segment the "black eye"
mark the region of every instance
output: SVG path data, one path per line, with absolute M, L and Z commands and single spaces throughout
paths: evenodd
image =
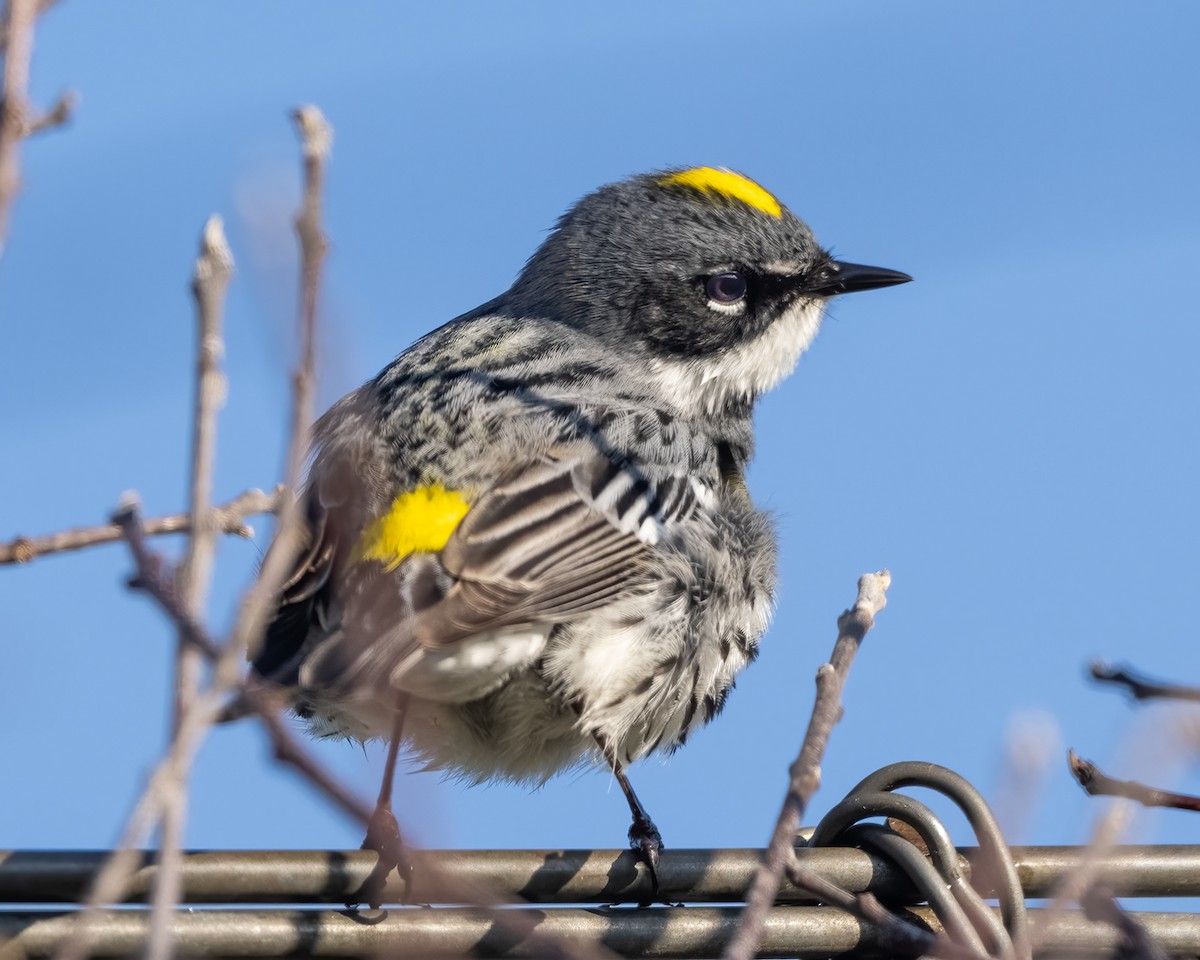
M 714 302 L 729 304 L 742 300 L 747 294 L 747 281 L 741 273 L 735 272 L 725 272 L 708 277 L 705 289 L 707 297 Z

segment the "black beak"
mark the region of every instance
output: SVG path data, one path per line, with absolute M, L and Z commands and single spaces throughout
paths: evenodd
M 882 288 L 911 281 L 912 277 L 903 273 L 883 268 L 830 260 L 819 270 L 806 287 L 806 292 L 827 297 L 853 292 Z

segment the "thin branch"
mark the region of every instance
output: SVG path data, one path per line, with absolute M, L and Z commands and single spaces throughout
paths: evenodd
M 219 649 L 208 639 L 186 589 L 182 592 L 163 572 L 164 562 L 145 546 L 135 504 L 129 505 L 114 519 L 124 530 L 139 569 L 135 584 L 155 597 L 177 626 L 181 640 L 197 647 L 215 660 L 212 683 L 205 697 L 184 706 L 169 756 L 174 756 L 188 734 L 200 739 L 218 714 L 210 706 L 216 698 L 224 699 L 239 681 L 241 666 L 249 646 L 260 637 L 280 587 L 288 573 L 301 538 L 302 522 L 295 496 L 281 497 L 278 526 L 257 580 L 242 605 L 228 643 Z M 316 317 L 326 242 L 320 224 L 320 203 L 324 169 L 332 140 L 332 131 L 316 107 L 306 107 L 295 112 L 304 147 L 305 196 L 297 227 L 301 245 L 300 360 L 295 374 L 284 488 L 293 492 L 298 485 L 308 447 L 309 425 L 313 417 Z M 284 736 L 286 732 L 276 718 L 267 723 L 278 758 L 301 768 L 307 754 Z M 174 774 L 173 782 L 181 785 L 192 756 L 188 752 L 172 765 L 159 767 Z M 200 313 L 205 311 L 204 295 L 224 293 L 215 286 L 209 291 L 202 290 L 198 263 L 196 291 Z M 78 953 L 86 942 L 80 937 L 72 939 L 72 949 Z M 203 509 L 193 513 L 193 522 L 203 526 Z M 247 690 L 250 706 L 256 706 L 256 693 Z M 338 800 L 345 802 L 350 796 L 337 787 Z M 202 347 L 201 380 L 207 372 Z M 197 432 L 207 429 L 198 416 Z M 308 765 L 307 774 L 316 770 L 314 761 Z M 363 806 L 364 823 L 371 811 Z M 198 437 L 196 450 L 204 445 Z
M 181 786 L 185 769 L 221 705 L 218 699 L 210 695 L 192 706 L 137 802 L 128 820 L 118 845 L 97 876 L 71 934 L 56 953 L 56 960 L 82 960 L 88 954 L 92 929 L 104 905 L 122 900 L 127 883 L 138 865 L 140 855 L 136 848 L 141 846 Z M 140 582 L 145 583 L 157 576 L 157 571 L 148 567 Z
M 294 492 L 298 487 L 309 448 L 310 427 L 314 414 L 314 396 L 316 323 L 320 296 L 321 272 L 327 249 L 320 213 L 325 169 L 332 148 L 333 130 L 317 107 L 309 105 L 298 109 L 292 114 L 302 141 L 304 174 L 304 197 L 296 225 L 301 251 L 301 265 L 298 328 L 300 349 L 298 365 L 293 378 L 293 397 L 284 481 L 285 488 Z M 303 524 L 298 501 L 292 496 L 281 508 L 275 536 L 262 565 L 259 577 L 243 602 L 230 645 L 240 651 L 250 651 L 258 645 L 279 590 L 289 574 L 302 538 Z
M 120 541 L 125 536 L 118 524 L 110 523 L 105 525 L 72 529 L 36 538 L 19 537 L 0 545 L 0 564 L 22 564 L 44 555 L 74 551 Z M 248 516 L 277 513 L 284 497 L 282 485 L 270 493 L 257 489 L 250 489 L 210 511 L 218 532 L 248 539 L 254 537 L 254 530 L 244 522 Z M 147 537 L 189 532 L 192 528 L 192 519 L 189 513 L 179 513 L 143 521 L 142 535 Z
M 292 766 L 345 812 L 365 826 L 369 820 L 373 807 L 348 791 L 307 752 L 280 720 L 281 699 L 262 687 L 244 684 L 238 691 L 238 697 L 262 719 L 269 735 L 276 758 Z M 184 638 L 214 664 L 227 655 L 228 647 L 222 649 L 212 640 L 205 629 L 182 605 L 174 582 L 164 571 L 162 557 L 149 549 L 137 526 L 136 503 L 124 506 L 116 518 L 126 532 L 137 570 L 132 586 L 147 593 L 176 625 Z M 212 691 L 224 702 L 228 689 Z
M 1200 812 L 1200 797 L 1153 788 L 1136 781 L 1115 779 L 1102 772 L 1093 762 L 1080 758 L 1073 750 L 1068 753 L 1069 768 L 1076 780 L 1088 795 L 1120 797 L 1132 800 L 1146 807 L 1161 807 Z
M 122 838 L 123 843 L 98 876 L 70 940 L 59 950 L 58 960 L 81 960 L 87 948 L 88 930 L 101 905 L 121 900 L 127 882 L 138 865 L 136 852 L 125 849 L 124 840 L 134 836 L 131 845 L 151 827 L 169 799 L 172 784 L 179 782 L 180 771 L 194 753 L 193 738 L 198 742 L 218 713 L 228 691 L 220 680 L 222 673 L 218 668 L 214 685 L 189 711 L 171 749 L 151 779 Z M 348 790 L 301 746 L 279 717 L 280 697 L 267 689 L 245 684 L 239 692 L 242 702 L 254 710 L 265 725 L 277 759 L 293 767 L 340 808 L 365 826 L 374 808 Z M 177 624 L 182 634 L 211 660 L 226 658 L 232 645 L 220 649 L 182 606 L 173 578 L 167 575 L 162 557 L 149 550 L 138 529 L 136 503 L 127 503 L 116 518 L 126 533 L 138 569 L 135 586 L 149 594 Z M 539 936 L 524 916 L 509 911 L 495 910 L 493 916 L 496 925 L 521 939 L 531 937 L 545 955 L 579 959 L 612 958 L 603 948 Z M 508 901 L 478 882 L 463 882 L 457 895 L 463 900 L 490 909 Z M 431 863 L 425 867 L 437 883 L 438 870 Z
M 1200 702 L 1200 688 L 1165 683 L 1153 680 L 1124 666 L 1113 667 L 1101 661 L 1095 661 L 1090 666 L 1090 674 L 1095 681 L 1123 686 L 1134 699 L 1140 701 L 1150 699 L 1170 699 L 1188 702 Z
M 8 0 L 3 30 L 6 41 L 3 74 L 3 88 L 0 92 L 0 257 L 2 257 L 10 219 L 12 205 L 20 186 L 19 148 L 27 128 L 28 103 L 27 98 L 34 29 L 37 12 L 37 0 Z
M 22 135 L 27 138 L 46 131 L 65 125 L 70 119 L 78 103 L 78 95 L 73 91 L 66 91 L 60 95 L 51 108 L 35 118 L 26 121 Z
M 1149 933 L 1145 927 L 1126 912 L 1113 898 L 1112 892 L 1098 885 L 1090 888 L 1079 901 L 1087 919 L 1108 924 L 1114 928 L 1121 938 L 1115 957 L 1119 960 L 1168 960 L 1168 954 Z
M 216 418 L 225 401 L 227 387 L 221 364 L 224 353 L 223 318 L 225 299 L 233 271 L 233 260 L 219 216 L 213 215 L 204 228 L 191 286 L 196 305 L 197 347 L 190 483 L 190 513 L 194 523 L 175 577 L 181 605 L 195 621 L 201 621 L 211 579 L 218 530 L 211 510 L 216 451 Z M 160 837 L 160 864 L 153 893 L 146 955 L 149 960 L 168 960 L 172 952 L 172 911 L 180 898 L 182 855 L 187 812 L 189 763 L 181 763 L 164 805 Z M 180 630 L 177 644 L 172 734 L 177 735 L 200 690 L 203 655 Z
M 0 23 L 0 55 L 3 55 L 7 49 L 10 32 L 8 22 Z M 37 0 L 35 5 L 34 16 L 39 17 L 58 2 L 58 0 Z
M 55 960 L 83 960 L 87 953 L 92 926 L 104 905 L 122 900 L 129 879 L 138 866 L 137 846 L 142 845 L 179 787 L 198 746 L 221 711 L 231 690 L 218 677 L 210 688 L 188 708 L 171 743 L 136 804 L 117 847 L 95 879 L 71 936 L 60 946 Z M 125 534 L 138 571 L 130 585 L 149 594 L 175 624 L 181 637 L 215 663 L 228 654 L 229 646 L 221 649 L 182 603 L 174 580 L 163 557 L 148 548 L 140 527 L 136 500 L 125 500 L 113 518 Z M 373 807 L 348 791 L 301 746 L 278 718 L 278 703 L 264 691 L 249 689 L 242 692 L 245 702 L 261 715 L 278 759 L 292 766 L 343 810 L 365 825 Z
M 211 509 L 216 450 L 216 417 L 225 401 L 227 386 L 220 364 L 224 354 L 223 327 L 224 304 L 234 266 L 220 217 L 213 215 L 205 225 L 192 282 L 192 290 L 196 305 L 197 347 L 189 504 L 192 527 L 177 575 L 177 587 L 182 607 L 197 621 L 201 621 L 211 579 L 218 525 Z M 181 635 L 177 662 L 174 724 L 176 728 L 199 686 L 201 664 L 199 652 Z
M 767 914 L 778 893 L 785 870 L 794 857 L 794 846 L 800 820 L 820 782 L 820 765 L 831 734 L 842 713 L 841 692 L 847 674 L 862 640 L 873 625 L 875 616 L 886 606 L 886 592 L 891 582 L 889 573 L 885 570 L 859 578 L 857 599 L 852 609 L 845 610 L 838 620 L 839 633 L 829 663 L 822 664 L 817 673 L 817 692 L 809 724 L 799 754 L 790 769 L 790 784 L 766 854 L 756 874 L 737 928 L 723 955 L 728 960 L 750 960 L 755 954 Z

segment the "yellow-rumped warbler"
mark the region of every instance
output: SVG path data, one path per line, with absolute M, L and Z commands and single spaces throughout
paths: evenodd
M 819 246 L 808 227 L 759 184 L 730 170 L 702 167 L 641 175 L 602 188 L 577 202 L 538 249 L 508 292 L 428 334 L 321 418 L 305 497 L 309 538 L 253 665 L 258 676 L 289 689 L 295 709 L 318 735 L 392 739 L 430 765 L 475 780 L 538 782 L 585 760 L 611 765 L 633 810 L 630 841 L 654 872 L 662 839 L 624 776 L 628 763 L 659 750 L 672 751 L 719 713 L 739 671 L 753 660 L 770 616 L 776 583 L 776 544 L 771 518 L 753 506 L 743 476 L 753 449 L 752 410 L 757 397 L 789 374 L 817 331 L 828 297 L 907 282 L 903 273 L 840 262 Z M 390 762 L 380 806 L 390 798 Z

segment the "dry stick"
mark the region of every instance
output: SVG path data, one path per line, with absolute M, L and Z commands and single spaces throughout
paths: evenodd
M 1115 779 L 1102 772 L 1092 761 L 1082 759 L 1072 749 L 1067 756 L 1072 774 L 1087 794 L 1094 796 L 1109 796 L 1129 799 L 1147 807 L 1161 807 L 1200 812 L 1200 797 L 1153 788 L 1137 781 Z
M 1110 683 L 1125 687 L 1128 693 L 1136 700 L 1157 699 L 1170 699 L 1191 702 L 1200 702 L 1200 688 L 1188 686 L 1164 683 L 1150 679 L 1126 667 L 1114 667 L 1097 660 L 1090 665 L 1091 676 L 1099 682 Z
M 1081 898 L 1080 903 L 1088 920 L 1110 924 L 1122 939 L 1116 956 L 1134 960 L 1168 960 L 1168 954 L 1149 933 L 1145 927 L 1126 912 L 1114 899 L 1110 891 L 1099 885 L 1095 885 Z
M 268 730 L 276 758 L 293 766 L 347 814 L 366 825 L 373 807 L 346 789 L 307 752 L 280 720 L 281 699 L 261 688 L 246 686 L 238 691 L 240 696 L 259 716 Z M 221 648 L 210 638 L 200 623 L 183 606 L 173 583 L 164 570 L 163 558 L 149 549 L 138 528 L 136 508 L 120 515 L 119 519 L 127 535 L 138 574 L 132 585 L 151 596 L 178 627 L 181 635 L 208 660 L 215 663 L 228 656 L 228 647 Z M 228 692 L 219 682 L 210 693 L 214 700 L 223 704 Z
M 244 686 L 238 691 L 242 701 L 256 712 L 267 728 L 276 758 L 293 766 L 347 814 L 366 826 L 373 807 L 346 789 L 309 754 L 280 720 L 281 699 L 263 688 Z M 121 514 L 119 519 L 127 535 L 138 574 L 132 585 L 151 596 L 178 627 L 181 635 L 210 662 L 217 663 L 228 654 L 228 647 L 218 647 L 200 624 L 182 605 L 173 583 L 165 572 L 162 557 L 149 549 L 138 528 L 136 508 Z M 228 692 L 219 681 L 209 693 L 222 704 Z
M 102 904 L 121 901 L 127 883 L 139 864 L 139 853 L 134 849 L 156 821 L 200 739 L 225 699 L 226 692 L 219 680 L 185 717 L 182 730 L 139 800 L 117 850 L 97 876 L 75 930 L 59 952 L 58 960 L 81 960 L 86 950 L 88 930 Z M 260 687 L 244 686 L 238 691 L 244 702 L 254 710 L 265 725 L 277 759 L 292 766 L 338 806 L 365 827 L 374 807 L 349 791 L 308 753 L 279 719 L 279 697 Z M 116 517 L 126 532 L 137 570 L 135 585 L 156 600 L 190 643 L 213 662 L 227 655 L 228 648 L 219 648 L 183 607 L 163 558 L 149 549 L 139 531 L 135 503 Z M 535 921 L 522 914 L 495 908 L 514 903 L 477 882 L 460 884 L 457 895 L 465 902 L 492 909 L 495 925 L 545 956 L 558 956 L 580 960 L 610 960 L 612 954 L 597 945 L 570 943 L 538 935 Z M 436 866 L 427 864 L 422 868 L 436 875 Z M 442 889 L 450 887 L 447 881 L 440 880 Z
M 817 673 L 817 692 L 809 724 L 799 754 L 790 769 L 790 784 L 767 851 L 756 873 L 736 930 L 723 955 L 728 960 L 748 960 L 754 956 L 769 909 L 776 897 L 786 868 L 794 860 L 794 846 L 801 818 L 820 783 L 820 764 L 833 729 L 842 714 L 841 693 L 848 670 L 863 639 L 874 623 L 874 617 L 886 606 L 886 592 L 890 584 L 890 574 L 886 570 L 865 575 L 859 579 L 856 603 L 838 618 L 839 634 L 829 662 L 821 665 Z
M 197 352 L 190 488 L 190 512 L 193 522 L 182 561 L 176 573 L 177 591 L 183 608 L 197 622 L 201 621 L 211 579 L 217 532 L 211 509 L 216 449 L 216 421 L 226 396 L 226 381 L 220 365 L 224 352 L 222 324 L 225 299 L 233 271 L 233 260 L 219 216 L 213 215 L 205 225 L 192 282 L 197 321 Z M 168 960 L 172 951 L 171 914 L 181 895 L 182 848 L 186 823 L 188 770 L 184 768 L 173 785 L 165 805 L 160 838 L 160 862 L 154 887 L 146 956 L 151 960 Z M 172 735 L 178 735 L 184 718 L 196 700 L 201 684 L 202 654 L 180 630 L 177 647 Z
M 58 2 L 58 0 L 38 0 L 34 5 L 34 16 L 39 17 Z M 8 46 L 10 31 L 8 22 L 0 24 L 0 54 L 4 53 Z
M 26 121 L 23 132 L 23 137 L 29 137 L 66 124 L 69 120 L 78 102 L 78 95 L 73 91 L 68 90 L 60 95 L 51 108 L 39 116 Z
M 293 116 L 302 140 L 304 155 L 304 201 L 295 225 L 301 249 L 300 361 L 294 379 L 292 426 L 287 465 L 287 487 L 296 488 L 308 451 L 309 427 L 313 417 L 316 325 L 322 267 L 329 246 L 321 222 L 321 205 L 325 171 L 333 141 L 333 130 L 317 107 L 309 105 L 296 110 Z M 236 675 L 237 663 L 228 655 L 235 650 L 245 651 L 259 639 L 282 582 L 288 574 L 303 530 L 298 505 L 294 500 L 281 509 L 278 530 L 263 565 L 258 582 L 244 602 L 239 621 L 215 671 L 217 682 Z M 582 959 L 612 957 L 600 946 L 575 944 L 539 937 L 528 919 L 505 910 L 493 910 L 495 925 L 539 948 L 542 955 Z M 295 742 L 284 738 L 277 714 L 258 710 L 272 736 L 277 758 L 296 764 L 290 752 Z M 481 885 L 470 885 L 461 891 L 464 900 L 488 909 L 501 903 L 501 899 Z M 261 692 L 248 685 L 242 688 L 252 707 Z M 365 826 L 374 808 L 354 811 Z
M 320 229 L 319 207 L 324 168 L 332 141 L 332 131 L 316 107 L 303 107 L 295 115 L 304 146 L 305 176 L 305 198 L 297 226 L 302 248 L 301 303 L 299 313 L 301 352 L 293 387 L 293 399 L 284 487 L 289 491 L 296 489 L 308 447 L 309 425 L 312 419 L 316 310 L 319 297 L 320 271 L 326 244 Z M 258 578 L 243 602 L 228 643 L 218 652 L 212 684 L 205 698 L 186 711 L 167 758 L 180 757 L 173 767 L 165 760 L 160 769 L 171 769 L 178 777 L 192 755 L 184 750 L 185 734 L 201 738 L 217 714 L 206 708 L 236 685 L 246 651 L 261 635 L 278 592 L 290 570 L 301 535 L 302 522 L 294 496 L 285 496 L 279 510 L 279 523 Z M 123 525 L 140 568 L 160 574 L 162 564 L 142 544 L 134 510 L 126 509 L 118 521 Z M 94 892 L 75 932 L 58 956 L 75 959 L 86 950 L 87 921 L 101 901 Z M 176 601 L 174 618 L 182 633 L 193 637 L 202 632 L 194 617 Z M 147 573 L 139 573 L 139 586 L 147 583 Z
M 304 197 L 296 225 L 301 251 L 301 268 L 298 319 L 300 351 L 298 365 L 293 377 L 293 396 L 284 484 L 290 492 L 297 489 L 308 452 L 314 401 L 316 323 L 320 292 L 321 272 L 327 249 L 320 213 L 325 168 L 332 147 L 333 131 L 317 107 L 309 105 L 299 108 L 292 114 L 302 141 L 304 168 Z M 290 572 L 303 535 L 303 521 L 297 499 L 293 497 L 282 505 L 275 536 L 264 560 L 258 579 L 245 598 L 229 646 L 245 653 L 258 645 L 279 591 Z M 230 658 L 218 670 L 239 670 L 239 663 Z
M 19 158 L 19 145 L 26 132 L 28 107 L 27 96 L 34 27 L 37 10 L 37 0 L 8 0 L 4 28 L 6 40 L 3 75 L 3 88 L 0 92 L 0 257 L 3 253 L 13 201 L 20 185 Z
M 305 107 L 295 112 L 304 147 L 305 191 L 297 228 L 301 244 L 301 262 L 299 326 L 300 360 L 294 380 L 293 404 L 284 486 L 290 490 L 296 489 L 307 451 L 309 426 L 313 416 L 316 317 L 326 241 L 320 227 L 320 205 L 324 171 L 333 133 L 316 107 Z M 215 366 L 219 353 L 220 309 L 233 265 L 223 235 L 209 247 L 207 241 L 219 238 L 219 220 L 215 236 L 206 236 L 193 287 L 200 317 L 202 346 L 199 360 L 196 438 L 194 448 L 197 477 L 206 457 L 210 457 L 212 399 L 224 389 Z M 213 689 L 230 689 L 241 670 L 241 663 L 250 644 L 257 642 L 278 592 L 292 564 L 301 534 L 301 520 L 295 498 L 288 498 L 280 512 L 280 521 L 259 577 L 242 606 L 233 634 L 218 660 Z M 171 950 L 167 908 L 156 901 L 157 929 L 152 928 L 148 956 L 153 960 L 164 960 Z M 187 690 L 198 682 L 199 663 L 194 652 L 183 651 L 178 679 L 179 709 L 188 711 Z M 174 847 L 173 862 L 164 882 L 177 900 L 179 879 L 179 829 L 169 839 L 166 835 L 172 821 L 164 820 L 163 857 Z M 193 489 L 192 515 L 198 530 L 207 507 L 209 490 L 203 479 Z M 200 616 L 184 580 L 183 609 L 198 620 Z M 211 563 L 211 535 L 200 553 L 201 562 Z M 182 783 L 176 794 L 178 810 L 183 808 Z
M 75 99 L 72 93 L 62 95 L 51 110 L 32 120 L 27 96 L 34 28 L 37 16 L 51 4 L 45 0 L 8 0 L 5 17 L 0 24 L 0 50 L 4 55 L 3 85 L 0 91 L 0 258 L 3 254 L 14 200 L 20 186 L 20 168 L 19 159 L 20 141 L 30 135 L 66 122 L 74 106 Z
M 129 879 L 139 865 L 139 847 L 160 817 L 175 785 L 181 781 L 192 756 L 227 699 L 229 690 L 219 679 L 184 715 L 181 727 L 138 800 L 114 852 L 94 880 L 70 937 L 61 945 L 56 955 L 57 960 L 82 960 L 88 951 L 90 930 L 100 910 L 108 903 L 120 902 Z M 176 625 L 181 636 L 213 662 L 228 654 L 228 647 L 220 649 L 200 624 L 182 605 L 173 579 L 163 557 L 148 548 L 140 528 L 136 501 L 125 502 L 113 519 L 125 531 L 137 572 L 130 585 L 152 596 Z M 372 810 L 371 805 L 353 795 L 301 747 L 277 716 L 278 704 L 263 691 L 246 690 L 245 701 L 260 714 L 268 730 L 277 758 L 293 766 L 337 805 L 365 825 Z
M 80 550 L 95 546 L 118 542 L 124 538 L 121 528 L 113 523 L 98 526 L 75 528 L 39 537 L 18 537 L 6 543 L 0 543 L 0 565 L 27 563 L 40 556 Z M 210 512 L 217 532 L 249 539 L 255 535 L 253 528 L 246 524 L 246 518 L 255 515 L 276 513 L 284 499 L 284 487 L 278 486 L 269 494 L 259 489 L 249 489 L 223 504 L 212 508 Z M 192 528 L 192 517 L 187 512 L 143 520 L 142 534 L 147 537 L 189 532 Z
M 1036 955 L 1056 924 L 1068 914 L 1068 903 L 1079 903 L 1095 884 L 1105 857 L 1114 847 L 1130 823 L 1133 808 L 1131 803 L 1118 799 L 1094 822 L 1089 839 L 1078 860 L 1054 885 L 1048 907 L 1031 927 L 1029 942 L 1031 951 Z

